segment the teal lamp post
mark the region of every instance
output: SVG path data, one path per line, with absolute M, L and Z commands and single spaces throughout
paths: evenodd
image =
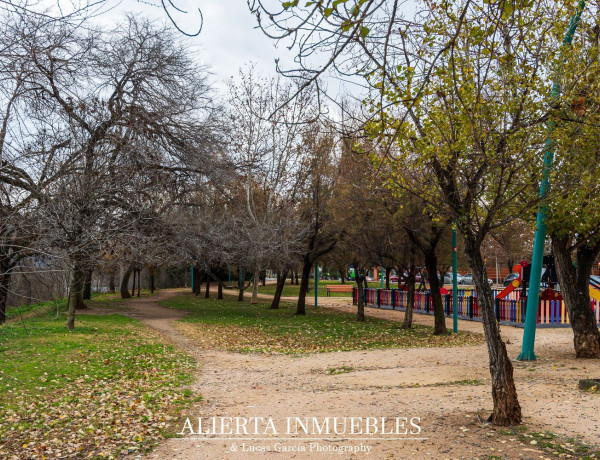
M 452 290 L 453 310 L 453 332 L 456 333 L 458 332 L 458 315 L 457 310 L 458 304 L 457 269 L 457 228 L 456 223 L 453 223 L 452 228 L 452 243 L 453 251 L 452 256 L 453 278 L 452 282 L 453 286 Z
M 531 361 L 536 360 L 534 349 L 542 265 L 546 234 L 547 204 L 543 201 L 549 189 L 549 176 L 553 161 L 554 149 L 553 133 L 555 126 L 554 121 L 548 121 L 548 137 L 545 143 L 544 166 L 539 195 L 541 201 L 538 207 L 534 244 L 526 309 L 522 349 L 517 359 L 521 361 Z M 580 0 L 576 12 L 572 17 L 561 47 L 561 56 L 564 56 L 565 51 L 572 41 L 585 6 L 585 0 Z M 562 75 L 562 69 L 564 61 L 563 57 L 553 83 L 550 106 L 554 108 L 560 96 L 561 88 L 560 80 Z

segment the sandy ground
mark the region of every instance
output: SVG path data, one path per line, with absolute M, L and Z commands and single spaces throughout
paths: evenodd
M 206 399 L 186 415 L 193 419 L 195 432 L 198 417 L 272 417 L 279 435 L 259 435 L 262 439 L 196 439 L 198 435 L 188 438 L 167 440 L 146 458 L 154 459 L 334 458 L 545 458 L 535 444 L 523 443 L 480 421 L 477 414 L 486 418 L 492 407 L 486 345 L 473 347 L 378 350 L 315 354 L 300 357 L 222 352 L 201 349 L 182 333 L 175 320 L 183 316 L 183 312 L 162 307 L 157 303 L 175 292 L 163 291 L 156 297 L 137 299 L 129 303 L 130 313 L 194 356 L 200 365 L 193 390 Z M 578 378 L 600 377 L 600 362 L 574 359 L 571 329 L 538 329 L 536 341 L 537 362 L 530 363 L 514 362 L 516 383 L 525 423 L 532 430 L 544 430 L 575 437 L 589 444 L 600 445 L 600 396 L 580 392 L 577 388 Z M 317 417 L 320 422 L 326 417 L 385 417 L 392 421 L 397 417 L 419 417 L 421 432 L 412 439 L 366 439 L 351 436 L 314 440 L 286 439 L 286 417 Z M 516 358 L 520 350 L 523 329 L 502 326 L 510 357 Z M 348 298 L 320 298 L 320 306 L 355 312 Z M 400 321 L 404 313 L 368 308 L 366 314 Z M 460 320 L 459 329 L 482 333 L 481 323 Z M 431 324 L 434 318 L 416 314 L 413 319 L 420 324 Z M 346 373 L 330 374 L 327 369 L 347 366 Z M 340 445 L 363 450 L 359 452 L 339 452 Z M 271 452 L 253 452 L 257 449 L 269 449 Z

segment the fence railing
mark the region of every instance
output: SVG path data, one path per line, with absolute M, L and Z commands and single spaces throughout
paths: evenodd
M 525 320 L 526 300 L 521 291 L 513 291 L 505 299 L 495 299 L 495 315 L 500 322 L 511 324 L 523 324 Z M 366 288 L 363 292 L 365 305 L 371 306 L 405 310 L 408 302 L 408 292 L 396 289 L 380 289 Z M 539 299 L 537 323 L 550 326 L 569 324 L 569 318 L 563 300 L 545 300 Z M 481 318 L 477 294 L 474 289 L 462 289 L 458 291 L 457 304 L 458 317 L 462 319 L 477 319 Z M 413 311 L 418 313 L 433 314 L 433 309 L 431 295 L 428 291 L 416 291 Z M 453 315 L 453 308 L 452 293 L 441 295 L 445 313 L 448 317 Z M 597 322 L 600 326 L 600 303 L 592 299 L 591 304 Z M 353 287 L 353 303 L 358 304 L 358 289 Z M 494 299 L 500 291 L 494 289 Z

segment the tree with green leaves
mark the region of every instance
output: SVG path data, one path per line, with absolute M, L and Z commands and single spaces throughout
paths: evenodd
M 552 245 L 562 294 L 565 302 L 574 336 L 574 348 L 578 358 L 600 358 L 600 335 L 590 300 L 589 283 L 593 267 L 600 254 L 600 171 L 599 163 L 600 155 L 598 140 L 600 134 L 600 88 L 598 76 L 600 69 L 598 58 L 600 39 L 600 20 L 597 15 L 590 21 L 583 21 L 580 27 L 580 39 L 575 41 L 572 51 L 566 60 L 563 81 L 563 104 L 557 107 L 555 115 L 554 143 L 557 166 L 552 174 L 553 191 L 549 200 L 548 228 L 552 239 Z

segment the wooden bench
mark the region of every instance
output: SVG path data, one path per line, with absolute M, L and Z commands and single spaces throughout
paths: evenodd
M 327 297 L 330 297 L 331 292 L 350 292 L 350 294 L 353 290 L 353 286 L 349 284 L 342 284 L 338 285 L 327 285 Z

